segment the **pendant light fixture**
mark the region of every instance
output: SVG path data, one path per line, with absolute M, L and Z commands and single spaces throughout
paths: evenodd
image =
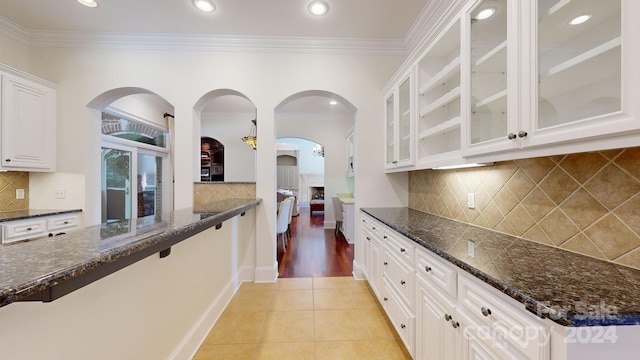
M 249 135 L 242 138 L 242 141 L 253 149 L 256 150 L 257 146 L 257 117 L 256 115 L 256 119 L 251 120 L 252 125 L 251 126 L 250 130 Z
M 313 147 L 312 152 L 313 150 L 313 155 L 316 156 L 324 157 L 325 155 L 324 148 L 325 147 L 319 144 L 317 144 Z

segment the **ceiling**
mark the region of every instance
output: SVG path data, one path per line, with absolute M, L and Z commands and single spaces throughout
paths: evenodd
M 311 15 L 306 9 L 311 0 L 213 0 L 217 8 L 214 13 L 202 13 L 194 7 L 192 0 L 97 0 L 100 6 L 91 8 L 80 5 L 74 0 L 0 0 L 0 15 L 30 32 L 50 32 L 100 33 L 198 35 L 251 36 L 272 37 L 309 37 L 318 38 L 403 40 L 429 0 L 325 0 L 329 7 L 329 12 L 321 17 Z
M 244 43 L 255 46 L 257 38 L 264 42 L 275 39 L 280 43 L 285 39 L 294 47 L 313 46 L 321 42 L 342 43 L 343 49 L 355 49 L 359 43 L 368 49 L 370 42 L 379 42 L 383 49 L 399 43 L 404 50 L 413 25 L 418 21 L 423 9 L 433 0 L 323 0 L 329 5 L 329 12 L 323 17 L 313 16 L 306 10 L 311 0 L 213 0 L 217 10 L 212 13 L 203 13 L 196 9 L 191 0 L 97 0 L 99 7 L 89 8 L 81 5 L 75 0 L 0 0 L 0 31 L 8 25 L 18 31 L 27 42 L 40 38 L 58 45 L 62 42 L 55 42 L 56 37 L 76 39 L 91 36 L 109 36 L 120 35 L 118 41 L 125 41 L 130 37 L 143 35 L 180 43 L 186 43 L 195 36 L 219 39 L 223 38 L 233 44 Z M 298 114 L 303 113 L 344 114 L 350 111 L 343 104 L 329 105 L 327 96 L 309 96 L 291 102 L 281 109 L 280 113 Z M 251 103 L 238 96 L 225 96 L 209 103 L 203 111 L 208 112 L 253 112 L 255 108 Z M 136 47 L 143 46 L 147 38 L 143 39 Z M 83 41 L 82 47 L 89 42 Z

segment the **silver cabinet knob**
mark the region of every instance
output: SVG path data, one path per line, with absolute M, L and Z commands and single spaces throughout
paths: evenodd
M 519 131 L 518 133 L 518 137 L 523 138 L 527 136 L 529 134 L 525 131 Z
M 508 139 L 511 140 L 516 139 L 517 135 L 514 133 L 509 133 L 508 135 Z
M 482 315 L 486 317 L 487 317 L 492 314 L 491 310 L 488 308 L 482 307 L 481 310 Z

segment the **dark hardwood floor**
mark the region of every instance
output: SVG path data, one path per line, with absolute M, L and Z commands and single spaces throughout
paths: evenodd
M 314 277 L 351 276 L 353 263 L 354 246 L 347 243 L 341 233 L 336 240 L 333 229 L 324 229 L 324 213 L 315 211 L 311 217 L 309 214 L 309 207 L 300 207 L 300 214 L 292 219 L 291 226 L 291 236 L 286 251 L 282 251 L 282 241 L 278 239 L 279 278 Z

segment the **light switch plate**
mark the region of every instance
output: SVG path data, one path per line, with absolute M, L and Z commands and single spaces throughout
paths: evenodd
M 468 208 L 470 209 L 474 209 L 475 207 L 475 194 L 473 193 L 468 193 Z
M 472 257 L 475 257 L 475 243 L 473 241 L 469 240 L 468 241 L 468 255 Z
M 16 189 L 16 199 L 24 199 L 25 195 L 25 193 L 24 189 Z
M 55 198 L 58 199 L 64 199 L 66 197 L 66 193 L 64 188 L 58 188 L 60 189 L 56 189 Z

